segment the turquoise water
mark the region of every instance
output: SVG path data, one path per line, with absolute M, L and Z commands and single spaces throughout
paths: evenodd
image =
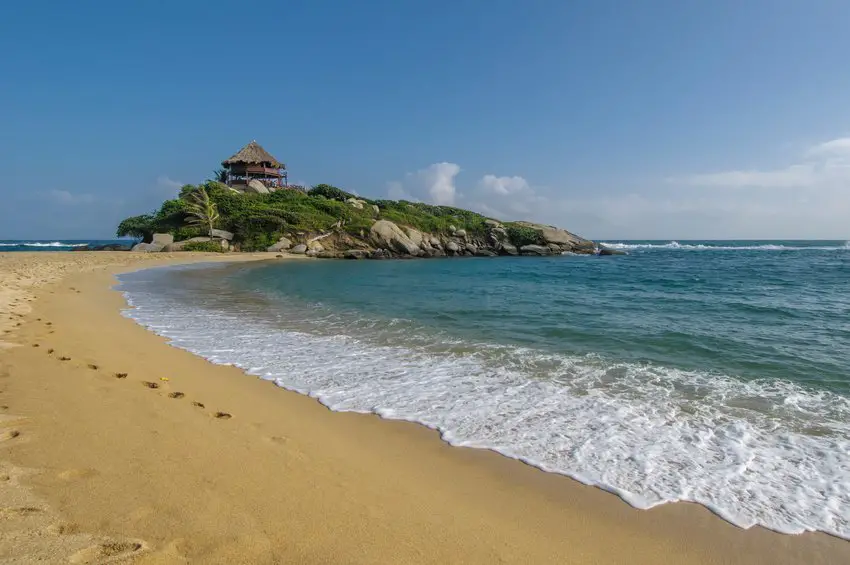
M 315 396 L 333 409 L 380 413 L 383 417 L 413 420 L 435 428 L 452 444 L 489 448 L 619 494 L 640 509 L 675 500 L 697 501 L 739 526 L 761 525 L 787 533 L 818 529 L 850 539 L 850 298 L 850 248 L 843 242 L 770 242 L 608 242 L 630 254 L 616 257 L 575 256 L 367 262 L 349 261 L 276 262 L 266 265 L 223 269 L 219 267 L 150 270 L 122 277 L 123 289 L 137 309 L 129 315 L 182 346 L 216 362 L 231 363 L 288 388 Z

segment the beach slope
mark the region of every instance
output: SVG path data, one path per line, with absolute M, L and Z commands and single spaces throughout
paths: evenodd
M 0 410 L 0 562 L 151 563 L 608 563 L 850 563 L 850 543 L 821 534 L 786 536 L 760 529 L 740 530 L 693 504 L 670 504 L 644 512 L 629 507 L 617 497 L 562 476 L 548 474 L 492 452 L 449 447 L 433 432 L 415 424 L 385 421 L 371 415 L 332 413 L 313 400 L 278 388 L 231 367 L 216 366 L 172 346 L 119 313 L 127 305 L 114 289 L 114 274 L 151 265 L 204 260 L 261 260 L 274 254 L 216 256 L 79 252 L 0 255 Z

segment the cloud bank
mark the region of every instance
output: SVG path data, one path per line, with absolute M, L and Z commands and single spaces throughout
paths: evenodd
M 745 170 L 734 169 L 642 180 L 627 190 L 611 187 L 596 193 L 568 182 L 539 187 L 520 175 L 501 176 L 491 173 L 465 180 L 460 164 L 445 162 L 431 165 L 388 184 L 389 197 L 468 208 L 501 220 L 526 219 L 561 226 L 591 238 L 604 239 L 827 239 L 844 240 L 850 238 L 850 136 L 816 144 L 800 152 L 797 159 L 772 168 Z

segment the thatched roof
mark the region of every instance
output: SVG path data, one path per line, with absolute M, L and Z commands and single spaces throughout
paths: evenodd
M 280 162 L 255 141 L 249 143 L 228 159 L 222 162 L 222 165 L 226 167 L 236 164 L 268 164 L 272 167 L 279 168 L 285 168 L 284 164 Z

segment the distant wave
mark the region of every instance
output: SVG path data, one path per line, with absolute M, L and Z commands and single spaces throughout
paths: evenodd
M 600 245 L 611 249 L 624 250 L 657 249 L 696 250 L 733 251 L 745 250 L 760 251 L 778 251 L 835 250 L 850 250 L 850 240 L 841 245 L 833 246 L 799 246 L 776 244 L 742 245 L 691 244 L 683 244 L 676 241 L 671 241 L 663 244 L 642 243 L 601 242 Z
M 66 243 L 58 241 L 52 242 L 26 242 L 4 243 L 0 243 L 0 247 L 85 247 L 89 245 L 86 243 Z

